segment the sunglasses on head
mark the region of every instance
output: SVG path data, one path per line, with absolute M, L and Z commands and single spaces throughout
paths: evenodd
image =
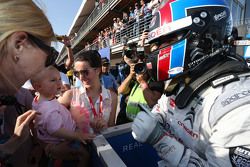
M 91 69 L 95 69 L 94 70 L 97 68 L 91 68 L 90 69 L 87 69 L 78 71 L 73 71 L 74 76 L 79 77 L 80 77 L 80 75 L 84 76 L 88 76 L 90 71 L 90 70 Z
M 43 41 L 36 37 L 30 34 L 28 34 L 28 38 L 36 45 L 47 54 L 47 58 L 45 64 L 46 68 L 47 67 L 51 65 L 54 65 L 56 60 L 58 56 L 58 53 L 55 48 L 52 47 L 44 43 Z

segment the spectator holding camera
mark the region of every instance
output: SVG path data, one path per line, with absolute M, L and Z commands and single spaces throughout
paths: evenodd
M 130 67 L 130 73 L 124 81 L 123 81 L 118 89 L 118 93 L 122 93 L 121 94 L 125 93 L 130 92 L 127 104 L 126 111 L 126 115 L 129 121 L 132 121 L 140 110 L 140 109 L 139 105 L 143 105 L 148 108 L 150 108 L 154 106 L 157 102 L 157 101 L 161 96 L 163 92 L 164 88 L 164 83 L 162 82 L 155 82 L 150 76 L 148 72 L 145 67 L 145 58 L 144 54 L 140 53 L 134 51 L 136 47 L 136 45 L 135 45 L 134 45 L 132 49 L 131 47 L 132 53 L 128 52 L 128 48 L 125 48 L 124 55 L 124 60 Z M 134 85 L 131 89 L 131 83 L 133 83 L 134 81 Z
M 118 113 L 116 121 L 116 125 L 120 125 L 129 122 L 129 121 L 126 116 L 126 112 L 127 100 L 130 93 L 131 92 L 126 92 L 128 93 L 124 93 L 120 94 L 119 99 L 120 97 L 119 109 L 120 109 Z M 117 83 L 120 85 L 127 77 L 130 73 L 130 68 L 128 64 L 123 60 L 121 60 L 121 61 L 118 65 L 117 63 L 118 72 Z M 133 85 L 133 82 L 132 83 Z

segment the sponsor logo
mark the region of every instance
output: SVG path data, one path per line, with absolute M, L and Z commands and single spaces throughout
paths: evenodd
M 189 111 L 186 115 L 186 119 L 185 117 L 184 121 L 189 121 L 192 129 L 193 127 L 193 123 L 195 118 L 195 114 L 193 106 L 191 109 L 191 111 Z
M 207 54 L 206 56 L 204 56 L 196 60 L 195 60 L 188 64 L 188 67 L 191 68 L 198 64 L 209 57 Z
M 234 75 L 229 75 L 215 80 L 212 82 L 213 86 L 215 87 L 222 84 L 235 79 L 237 77 Z
M 167 72 L 171 75 L 173 75 L 178 74 L 182 72 L 183 72 L 183 67 L 176 67 L 171 69 Z
M 191 105 L 190 111 L 186 113 L 186 119 L 185 117 L 184 121 L 189 121 L 190 123 L 191 128 L 193 129 L 193 124 L 195 119 L 195 115 L 196 111 L 200 109 L 202 106 L 203 102 L 203 98 L 201 98 L 201 97 L 197 95 L 194 99 Z
M 169 145 L 166 143 L 162 143 L 157 147 L 159 147 L 160 153 L 164 155 L 165 156 L 166 156 L 170 153 L 174 152 L 176 149 L 177 148 L 173 145 Z
M 189 17 L 186 17 L 170 23 L 167 23 L 153 30 L 148 33 L 148 40 L 150 41 L 154 39 L 163 35 L 166 35 L 170 33 L 176 31 L 174 30 L 178 30 L 189 26 L 192 25 L 192 20 L 191 16 L 187 16 Z
M 168 53 L 164 54 L 163 55 L 159 57 L 159 61 L 162 60 L 163 60 L 168 57 L 169 57 L 170 54 Z
M 229 149 L 230 160 L 232 164 L 232 166 L 239 167 L 245 167 L 250 166 L 250 150 L 244 147 L 234 147 Z
M 243 148 L 237 147 L 234 152 L 236 154 L 249 159 L 250 157 L 250 151 Z
M 178 121 L 178 124 L 189 134 L 192 138 L 196 139 L 200 136 L 199 135 L 191 130 L 185 126 L 182 122 Z
M 215 21 L 219 21 L 224 18 L 226 18 L 227 14 L 226 11 L 224 11 L 218 14 L 214 15 L 214 19 Z
M 138 142 L 133 142 L 135 143 L 130 143 L 126 145 L 123 145 L 122 148 L 122 152 L 126 152 L 131 151 L 136 149 L 140 149 L 140 147 L 144 146 L 142 144 Z
M 172 98 L 170 98 L 170 106 L 174 109 L 176 107 L 175 100 Z
M 229 97 L 223 101 L 221 103 L 222 106 L 224 107 L 240 99 L 250 96 L 250 90 L 247 90 L 243 91 L 239 93 L 237 93 L 233 95 L 230 97 Z
M 192 164 L 197 167 L 205 167 L 205 166 L 201 160 L 200 159 L 193 156 L 192 157 L 191 155 L 189 160 L 190 164 Z
M 148 37 L 149 41 L 158 37 L 163 36 L 161 35 L 166 34 L 166 32 L 170 32 L 171 31 L 171 27 L 169 26 L 163 25 L 165 26 L 161 26 L 152 31 L 148 33 Z

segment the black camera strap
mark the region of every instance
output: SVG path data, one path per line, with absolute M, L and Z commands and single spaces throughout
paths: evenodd
M 14 106 L 18 114 L 21 115 L 23 112 L 22 107 L 26 107 L 24 105 L 20 104 L 17 100 L 15 96 L 5 95 L 1 95 L 0 98 L 0 105 L 13 106 Z

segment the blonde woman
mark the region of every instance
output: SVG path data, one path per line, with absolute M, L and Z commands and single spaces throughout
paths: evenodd
M 41 10 L 30 0 L 20 0 L 16 1 L 2 0 L 0 2 L 0 76 L 0 105 L 1 111 L 5 110 L 6 99 L 10 96 L 15 94 L 27 80 L 45 67 L 54 63 L 53 49 L 49 46 L 53 38 L 54 40 L 54 33 L 50 24 L 47 18 Z M 4 166 L 4 164 L 11 155 L 18 150 L 21 145 L 25 142 L 29 135 L 30 130 L 29 125 L 36 116 L 36 112 L 33 110 L 29 110 L 17 118 L 15 129 L 12 137 L 0 145 L 0 166 Z

